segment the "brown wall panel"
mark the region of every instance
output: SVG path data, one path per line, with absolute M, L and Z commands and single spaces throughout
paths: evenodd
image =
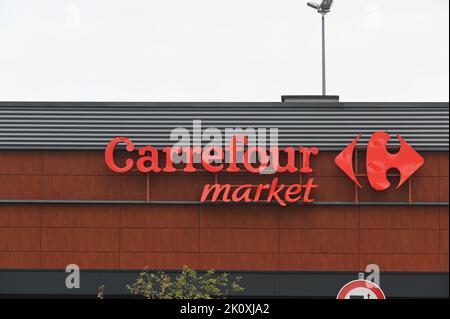
M 423 272 L 437 272 L 441 271 L 440 259 L 440 255 L 432 254 L 361 254 L 360 259 L 360 269 L 364 270 L 368 264 L 375 264 L 379 266 L 381 271 L 399 271 L 416 272 L 414 271 Z
M 120 226 L 120 206 L 116 205 L 42 205 L 42 227 L 58 227 L 62 228 L 67 227 L 73 228 L 82 227 L 94 227 L 98 228 L 103 227 L 108 228 Z
M 42 251 L 65 252 L 111 252 L 118 251 L 119 247 L 119 229 L 99 228 L 43 228 L 42 233 Z
M 43 252 L 41 259 L 41 268 L 48 268 L 65 269 L 66 266 L 70 264 L 74 264 L 78 265 L 81 269 L 114 269 L 119 268 L 119 253 L 89 252 Z
M 314 206 L 308 207 L 299 205 L 301 206 L 289 206 L 279 210 L 279 222 L 280 228 L 297 228 L 346 229 L 358 229 L 358 208 L 341 206 L 331 208 L 329 207 L 322 207 Z
M 449 253 L 449 231 L 447 230 L 440 230 L 440 253 L 446 255 L 450 254 Z
M 440 176 L 449 177 L 449 156 L 448 152 L 446 153 L 440 153 Z
M 0 269 L 37 269 L 41 267 L 40 258 L 40 252 L 6 252 L 0 251 Z
M 412 190 L 412 197 L 413 201 L 424 202 L 437 202 L 440 200 L 439 197 L 440 192 L 439 177 L 413 177 Z
M 449 255 L 441 255 L 441 270 L 439 271 L 444 272 L 449 272 Z
M 273 229 L 200 229 L 200 252 L 218 252 L 241 253 L 246 253 L 248 252 L 255 253 L 277 252 L 278 243 L 277 230 Z
M 363 202 L 408 202 L 409 198 L 409 194 L 408 181 L 404 184 L 398 189 L 396 188 L 399 182 L 400 178 L 396 176 L 388 177 L 391 184 L 390 188 L 384 191 L 377 191 L 372 188 L 367 178 L 365 177 L 359 179 L 361 184 L 363 188 L 358 190 L 359 196 L 359 200 Z
M 440 217 L 440 207 L 413 207 L 401 206 L 395 207 L 387 207 L 383 208 L 377 207 L 359 207 L 360 215 L 360 225 L 361 229 L 439 229 Z
M 449 200 L 449 178 L 447 177 L 441 177 L 440 180 L 440 186 L 439 184 L 440 190 L 440 194 L 439 201 L 446 202 L 450 201 Z
M 203 269 L 210 268 L 236 270 L 331 270 L 362 271 L 368 263 L 378 263 L 383 271 L 448 271 L 448 207 L 413 207 L 403 206 L 371 207 L 292 205 L 285 207 L 268 205 L 56 205 L 0 204 L 0 268 L 63 268 L 70 263 L 76 263 L 85 268 L 108 268 L 139 269 L 144 268 L 178 269 L 185 265 Z M 147 191 L 147 176 L 136 171 L 122 175 L 110 172 L 104 164 L 103 152 L 91 151 L 64 152 L 56 151 L 40 152 L 2 151 L 0 158 L 0 199 L 146 200 Z M 204 184 L 214 182 L 214 174 L 203 173 L 152 174 L 150 180 L 150 199 L 155 200 L 199 200 Z M 426 164 L 412 179 L 412 196 L 415 201 L 448 201 L 448 153 L 424 153 Z M 313 158 L 312 166 L 320 188 L 312 193 L 317 200 L 330 201 L 355 201 L 355 186 L 334 164 L 335 153 L 322 152 L 321 157 Z M 399 190 L 394 189 L 399 177 L 391 177 L 392 188 L 384 192 L 377 192 L 371 189 L 365 176 L 359 176 L 364 189 L 359 191 L 359 201 L 409 201 L 408 182 Z M 261 176 L 246 174 L 221 174 L 218 181 L 238 184 L 271 182 L 275 176 Z M 298 175 L 285 174 L 279 182 L 290 183 L 299 182 Z M 359 157 L 360 167 L 364 160 L 361 151 Z M 116 154 L 119 162 L 124 154 Z
M 350 202 L 354 201 L 355 197 L 354 192 L 354 184 L 346 177 L 317 177 L 315 183 L 320 186 L 312 191 L 312 198 L 318 201 L 337 201 Z
M 54 175 L 49 175 L 47 176 L 43 176 L 43 199 L 66 200 L 116 200 L 120 198 L 120 176 L 76 176 Z
M 294 271 L 299 269 L 312 271 L 329 270 L 330 265 L 334 265 L 333 267 L 335 271 L 359 271 L 359 254 L 279 254 L 279 270 Z
M 137 176 L 120 176 L 120 186 L 116 180 L 116 184 L 110 184 L 110 188 L 120 188 L 120 200 L 138 200 L 142 201 L 147 199 L 147 177 L 145 174 Z
M 18 252 L 25 251 L 29 252 L 34 251 L 39 251 L 41 246 L 41 232 L 40 228 L 26 228 L 0 227 L 0 252 L 8 251 L 13 252 Z
M 441 207 L 440 210 L 440 228 L 443 229 L 449 229 L 449 207 Z
M 194 228 L 198 226 L 199 220 L 198 214 L 199 208 L 198 206 L 178 205 L 132 205 L 128 206 L 124 205 L 121 210 L 121 226 L 125 228 Z
M 49 175 L 111 175 L 116 174 L 110 170 L 105 163 L 103 153 L 98 151 L 63 151 L 65 152 L 57 151 L 45 151 L 43 154 L 43 173 Z
M 185 174 L 178 173 L 174 174 L 157 174 L 159 175 L 152 174 L 150 177 L 150 198 L 153 200 L 187 200 L 196 201 L 200 199 L 200 189 L 199 176 L 194 174 Z
M 439 254 L 439 230 L 361 230 L 360 235 L 360 249 L 361 253 L 375 253 L 386 254 L 391 253 L 428 254 Z
M 231 270 L 276 270 L 278 265 L 278 259 L 277 254 L 271 253 L 201 253 L 199 256 L 199 269 L 204 269 Z
M 151 253 L 147 252 L 143 253 L 130 252 L 120 253 L 120 265 L 122 269 L 146 269 L 144 268 L 153 269 L 180 269 L 184 266 L 187 266 L 191 268 L 198 268 L 198 253 Z
M 42 174 L 43 156 L 44 152 L 38 151 L 28 151 L 0 150 L 0 175 L 7 174 L 25 175 L 30 174 Z
M 277 215 L 281 213 L 281 209 L 274 205 L 262 206 L 253 206 L 255 209 L 249 209 L 249 207 L 244 205 L 233 205 L 229 206 L 219 205 L 214 205 L 210 206 L 200 206 L 200 226 L 203 228 L 277 228 Z
M 41 206 L 37 205 L 22 205 L 7 204 L 3 205 L 0 205 L 0 227 L 41 227 Z
M 316 156 L 312 157 L 311 162 L 311 167 L 313 171 L 312 175 L 320 177 L 345 177 L 347 178 L 345 174 L 335 165 L 335 158 L 340 152 L 321 152 Z
M 151 229 L 121 229 L 121 235 L 120 248 L 122 252 L 197 252 L 199 243 L 198 239 L 199 234 L 197 229 Z
M 355 153 L 354 157 L 353 162 L 354 160 L 354 168 L 356 173 L 359 174 L 365 174 L 367 173 L 366 162 L 366 156 L 364 151 L 358 150 L 357 155 Z M 357 161 L 356 159 L 357 156 Z M 355 163 L 356 161 L 356 165 Z
M 349 229 L 343 230 L 302 229 L 280 229 L 279 248 L 280 253 L 332 253 L 336 254 L 343 253 L 358 253 L 358 231 Z
M 416 172 L 414 176 L 436 177 L 440 176 L 440 162 L 442 155 L 438 152 L 423 152 L 425 153 L 421 154 L 425 161 L 423 166 Z
M 39 175 L 0 175 L 0 199 L 13 199 L 17 200 L 28 199 L 34 200 L 43 198 L 42 185 L 43 187 L 43 177 Z

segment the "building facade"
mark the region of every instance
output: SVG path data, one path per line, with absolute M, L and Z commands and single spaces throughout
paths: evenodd
M 285 297 L 335 297 L 343 284 L 353 279 L 369 265 L 378 265 L 381 271 L 381 285 L 388 298 L 417 297 L 448 297 L 448 234 L 449 202 L 448 103 L 341 103 L 334 101 L 315 102 L 243 103 L 112 103 L 0 102 L 0 294 L 4 296 L 39 295 L 95 295 L 99 286 L 105 284 L 105 294 L 127 296 L 125 285 L 133 281 L 142 268 L 176 271 L 185 265 L 198 270 L 215 269 L 243 275 L 244 296 Z M 199 168 L 194 174 L 179 168 L 174 172 L 143 173 L 134 168 L 120 174 L 111 170 L 105 162 L 105 149 L 110 141 L 119 136 L 129 138 L 137 148 L 149 145 L 159 149 L 171 145 L 170 134 L 175 127 L 192 128 L 193 122 L 200 120 L 203 128 L 278 128 L 280 148 L 316 147 L 320 152 L 310 158 L 311 173 L 254 174 L 244 170 L 237 173 L 222 171 L 215 173 Z M 205 185 L 218 183 L 238 187 L 244 184 L 270 184 L 275 176 L 281 184 L 292 185 L 313 177 L 317 187 L 312 193 L 313 203 L 289 203 L 284 207 L 275 202 L 202 202 L 200 198 Z M 399 170 L 390 169 L 386 172 L 391 187 L 383 191 L 375 190 L 367 175 L 367 146 L 375 132 L 387 132 L 391 137 L 388 148 L 391 155 L 400 151 L 397 133 L 424 159 L 424 164 L 397 189 L 401 176 Z M 336 158 L 362 133 L 352 153 L 351 164 L 360 187 L 336 164 Z M 67 290 L 65 267 L 74 263 L 81 268 L 81 288 Z M 129 152 L 121 145 L 113 155 L 118 166 L 124 166 L 127 158 L 138 159 L 137 151 Z

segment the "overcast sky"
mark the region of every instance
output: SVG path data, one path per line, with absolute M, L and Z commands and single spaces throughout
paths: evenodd
M 75 0 L 0 0 L 0 100 L 149 101 L 279 101 L 282 94 L 321 94 L 321 67 L 320 16 L 307 6 L 305 0 Z M 342 101 L 449 101 L 449 0 L 336 0 L 332 13 L 327 16 L 328 93 L 340 95 Z

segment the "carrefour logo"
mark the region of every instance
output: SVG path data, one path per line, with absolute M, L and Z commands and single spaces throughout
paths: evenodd
M 386 190 L 390 187 L 390 183 L 387 177 L 387 171 L 392 168 L 396 168 L 400 173 L 400 181 L 396 188 L 401 187 L 424 163 L 423 157 L 419 154 L 399 135 L 397 135 L 400 142 L 400 149 L 397 154 L 392 154 L 387 151 L 387 144 L 390 139 L 390 135 L 385 132 L 376 132 L 371 137 L 368 144 L 366 156 L 366 163 L 367 175 L 370 185 L 376 190 L 381 191 Z M 355 174 L 353 166 L 353 158 L 354 150 L 361 135 L 360 133 L 335 159 L 335 163 L 355 184 L 362 188 L 360 183 Z

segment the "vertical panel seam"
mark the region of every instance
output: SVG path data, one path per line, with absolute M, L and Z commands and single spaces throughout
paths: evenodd
M 443 259 L 441 253 L 442 255 L 441 244 L 441 210 L 442 209 L 438 208 L 438 220 L 439 224 L 438 231 L 438 241 L 439 261 L 439 270 L 442 271 L 443 271 L 442 259 Z M 441 156 L 439 156 L 438 164 L 439 180 L 438 187 L 439 197 L 439 201 L 441 200 L 440 196 L 441 192 L 441 175 L 440 171 L 441 163 Z
M 119 205 L 119 225 L 118 229 L 119 233 L 118 248 L 118 265 L 119 269 L 122 269 L 121 261 L 122 255 L 121 248 L 121 244 L 122 226 L 122 205 Z
M 355 189 L 355 201 L 357 205 L 356 207 L 358 222 L 358 233 L 357 237 L 358 243 L 358 251 L 357 264 L 358 262 L 357 268 L 360 272 L 361 270 L 361 218 L 360 214 L 359 197 L 359 189 L 357 185 L 354 185 Z M 356 173 L 359 174 L 359 160 L 361 158 L 357 155 L 359 155 L 359 151 L 360 150 L 356 149 L 355 164 Z
M 200 249 L 201 243 L 200 232 L 201 234 L 200 227 L 200 219 L 201 205 L 198 205 L 197 210 L 197 229 L 198 227 L 197 234 L 197 267 L 195 268 L 199 269 L 200 267 Z M 200 174 L 198 174 L 198 180 L 197 178 L 198 185 L 199 190 L 201 187 L 200 179 L 201 179 Z
M 40 234 L 39 263 L 39 264 L 42 269 L 43 264 L 42 257 L 43 253 L 42 249 L 43 241 L 43 205 L 39 205 L 40 217 Z M 43 177 L 44 173 L 44 163 L 47 152 L 48 151 L 44 151 L 41 158 L 41 191 L 42 193 L 44 189 L 44 181 Z M 43 195 L 41 192 L 41 197 Z

